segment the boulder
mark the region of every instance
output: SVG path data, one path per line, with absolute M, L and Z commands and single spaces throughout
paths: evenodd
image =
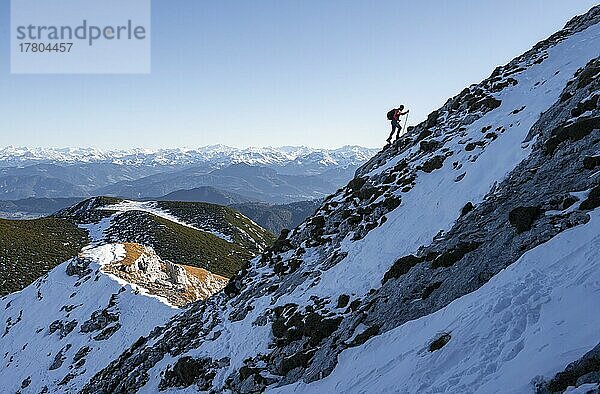
M 541 208 L 536 206 L 525 206 L 521 207 L 518 207 L 509 212 L 509 221 L 512 226 L 516 229 L 517 233 L 522 233 L 526 231 L 530 230 L 536 220 L 541 216 L 542 212 Z

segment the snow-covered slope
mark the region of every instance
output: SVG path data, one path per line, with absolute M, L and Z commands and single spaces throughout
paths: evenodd
M 598 160 L 600 137 L 598 100 L 599 74 L 600 6 L 589 13 L 570 22 L 565 29 L 494 72 L 490 78 L 461 92 L 406 136 L 374 157 L 343 190 L 328 198 L 316 214 L 289 234 L 283 234 L 273 248 L 252 262 L 219 294 L 173 319 L 166 327 L 148 337 L 157 343 L 125 353 L 85 385 L 84 392 L 154 392 L 158 389 L 215 390 L 247 393 L 265 390 L 331 392 L 484 392 L 520 392 L 533 389 L 534 379 L 542 390 L 545 381 L 593 348 L 600 339 L 594 329 L 596 318 L 585 311 L 600 301 L 595 273 L 600 257 L 596 208 L 600 203 Z M 589 383 L 578 378 L 593 371 L 581 369 L 568 384 Z M 127 379 L 130 374 L 147 376 L 143 381 Z M 526 369 L 523 360 L 532 360 Z
M 123 349 L 139 343 L 138 339 L 149 332 L 157 325 L 166 323 L 178 310 L 155 297 L 137 295 L 139 291 L 102 272 L 101 267 L 125 257 L 125 250 L 122 245 L 106 245 L 84 251 L 80 257 L 62 264 L 24 290 L 6 297 L 0 302 L 4 325 L 0 342 L 2 365 L 0 372 L 1 392 L 25 392 L 38 393 L 46 391 L 53 392 L 76 392 L 87 380 L 121 353 Z
M 180 392 L 408 392 L 563 392 L 570 386 L 589 388 L 600 382 L 600 369 L 593 350 L 600 341 L 594 307 L 599 304 L 600 207 L 600 58 L 600 5 L 515 60 L 495 70 L 491 77 L 462 91 L 397 142 L 385 148 L 359 170 L 351 183 L 327 199 L 314 215 L 289 233 L 283 232 L 273 246 L 244 266 L 222 291 L 204 302 L 194 304 L 145 336 L 140 345 L 127 348 L 80 388 L 83 393 Z
M 297 384 L 292 387 L 286 386 L 273 392 L 323 393 L 344 392 L 383 392 L 522 393 L 534 391 L 535 377 L 551 376 L 570 362 L 582 356 L 599 342 L 600 268 L 600 212 L 595 212 L 589 224 L 568 230 L 525 254 L 515 263 L 499 273 L 478 290 L 456 300 L 437 312 L 405 324 L 341 354 L 336 368 L 327 378 L 310 384 Z M 431 349 L 431 344 L 440 339 L 449 341 L 439 351 Z M 405 385 L 399 382 L 415 382 Z

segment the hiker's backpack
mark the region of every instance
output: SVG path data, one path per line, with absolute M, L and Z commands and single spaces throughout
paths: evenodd
M 389 120 L 393 120 L 394 115 L 396 111 L 396 109 L 394 109 L 390 110 L 387 114 L 387 119 Z

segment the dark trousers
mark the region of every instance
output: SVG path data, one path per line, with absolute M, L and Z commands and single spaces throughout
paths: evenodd
M 392 120 L 391 123 L 392 129 L 390 134 L 387 140 L 389 142 L 391 142 L 392 139 L 395 132 L 396 134 L 396 139 L 400 138 L 399 137 L 400 132 L 402 128 L 399 121 L 397 120 Z

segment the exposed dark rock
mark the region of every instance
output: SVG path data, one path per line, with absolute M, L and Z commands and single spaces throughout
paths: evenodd
M 285 252 L 294 248 L 289 239 L 287 239 L 290 232 L 288 229 L 283 229 L 280 234 L 278 238 L 271 247 L 270 250 L 276 253 L 281 253 Z
M 576 197 L 572 196 L 569 195 L 562 200 L 561 205 L 561 209 L 564 210 L 568 208 L 580 200 Z
M 24 389 L 28 387 L 31 383 L 31 378 L 29 375 L 27 378 L 23 380 L 21 384 L 21 388 Z
M 106 328 L 92 339 L 98 341 L 105 340 L 109 338 L 121 328 L 121 323 L 117 323 L 113 325 Z
M 72 344 L 68 344 L 60 350 L 55 356 L 54 360 L 48 369 L 53 370 L 57 369 L 61 367 L 66 357 L 64 354 L 66 352 L 70 349 L 71 345 Z
M 569 386 L 578 386 L 585 383 L 600 383 L 600 343 L 580 359 L 568 365 L 564 371 L 558 373 L 550 381 L 539 384 L 536 391 L 540 394 L 561 393 L 566 390 Z
M 60 386 L 66 385 L 68 383 L 74 378 L 76 377 L 76 375 L 72 373 L 68 373 L 58 384 Z
M 429 346 L 429 351 L 432 352 L 440 349 L 444 346 L 450 341 L 451 337 L 452 336 L 448 333 L 444 333 L 438 338 L 432 342 Z
M 338 299 L 337 303 L 336 308 L 345 308 L 348 304 L 350 299 L 349 295 L 343 294 L 339 296 Z
M 239 375 L 233 378 L 235 379 L 230 379 L 230 383 L 237 382 L 236 390 L 241 394 L 246 394 L 263 393 L 267 385 L 271 383 L 272 379 L 267 379 L 260 374 L 261 370 L 259 368 L 255 368 L 244 366 L 240 368 Z
M 305 314 L 297 310 L 297 305 L 293 304 L 288 304 L 282 307 L 278 307 L 274 309 L 275 319 L 272 324 L 272 332 L 275 338 L 280 338 L 282 341 L 287 342 L 298 340 L 302 338 L 308 338 L 309 342 L 314 346 L 319 344 L 322 340 L 332 334 L 338 327 L 342 319 L 341 317 L 333 318 L 326 318 L 314 312 L 309 312 Z
M 480 104 L 473 109 L 480 110 L 482 107 L 488 111 L 490 111 L 497 108 L 501 106 L 501 101 L 495 98 L 491 97 L 487 97 L 478 103 Z
M 599 166 L 600 166 L 600 156 L 586 156 L 583 161 L 583 165 L 585 169 L 592 170 Z
M 361 189 L 366 182 L 366 178 L 362 178 L 358 177 L 353 179 L 348 183 L 348 188 L 352 191 L 357 191 Z
M 397 196 L 392 196 L 388 197 L 384 200 L 383 205 L 388 211 L 391 211 L 397 208 L 401 203 L 401 198 Z
M 89 274 L 92 270 L 88 268 L 90 261 L 86 259 L 77 258 L 72 260 L 67 266 L 66 271 L 67 275 L 72 276 L 77 276 L 81 278 Z
M 382 281 L 382 285 L 392 278 L 398 278 L 403 275 L 407 273 L 410 269 L 424 260 L 424 259 L 416 257 L 412 255 L 408 255 L 400 258 L 394 262 L 394 263 L 387 272 L 386 272 Z
M 230 279 L 230 280 L 223 290 L 226 295 L 230 298 L 232 298 L 240 294 L 241 291 L 243 286 L 242 277 L 243 279 L 244 273 L 240 272 Z
M 436 110 L 429 114 L 426 121 L 425 127 L 429 129 L 436 126 L 438 119 L 439 115 L 439 111 Z
M 331 335 L 339 326 L 342 319 L 341 317 L 333 318 L 326 318 L 316 313 L 311 313 L 306 318 L 304 332 L 306 336 L 310 337 L 310 341 L 313 345 L 317 345 L 325 338 Z
M 378 188 L 372 187 L 362 187 L 357 194 L 360 200 L 367 201 L 371 200 L 374 196 L 376 196 L 381 193 L 380 192 Z
M 53 334 L 56 331 L 62 328 L 64 324 L 62 321 L 63 320 L 56 320 L 52 322 L 49 327 L 49 334 Z
M 298 352 L 288 357 L 284 358 L 280 365 L 280 371 L 281 375 L 285 375 L 296 368 L 306 368 L 314 352 Z
M 370 326 L 362 332 L 356 336 L 352 342 L 347 346 L 352 347 L 353 347 L 361 345 L 368 341 L 371 338 L 379 334 L 380 330 L 380 326 L 378 325 L 372 325 L 374 326 Z
M 354 300 L 350 303 L 349 307 L 351 311 L 357 311 L 360 306 L 361 302 L 361 300 L 357 299 L 355 300 Z
M 296 271 L 300 267 L 302 263 L 302 259 L 291 259 L 289 260 L 276 262 L 273 267 L 275 273 L 279 275 L 290 274 Z
M 499 92 L 503 90 L 507 87 L 517 85 L 518 81 L 516 79 L 512 78 L 509 77 L 501 82 L 495 83 L 490 90 L 490 91 L 494 93 Z
M 600 117 L 595 117 L 593 118 L 588 118 L 580 119 L 569 125 L 560 127 L 553 132 L 551 137 L 547 141 L 545 145 L 545 150 L 548 155 L 552 155 L 561 143 L 568 141 L 577 141 L 588 135 L 594 130 L 600 130 Z
M 93 312 L 91 317 L 81 325 L 80 332 L 85 333 L 102 330 L 110 324 L 119 320 L 119 314 L 111 312 L 107 308 L 102 310 Z
M 420 297 L 424 300 L 428 298 L 433 292 L 441 286 L 442 282 L 434 282 L 434 283 L 430 285 L 426 288 L 425 289 Z
M 579 209 L 582 210 L 591 210 L 597 208 L 600 204 L 600 184 L 592 189 L 585 200 L 580 204 Z
M 73 357 L 73 361 L 77 362 L 78 361 L 87 355 L 91 350 L 91 348 L 87 346 L 84 346 L 80 348 Z
M 199 390 L 208 390 L 216 373 L 210 370 L 212 366 L 212 359 L 206 358 L 195 359 L 189 356 L 185 356 L 180 358 L 172 367 L 167 368 L 159 385 L 161 391 L 166 389 L 175 387 L 182 388 L 189 387 L 198 380 L 202 380 L 199 385 Z
M 565 91 L 561 94 L 560 101 L 562 103 L 563 103 L 571 99 L 574 95 L 575 94 L 571 91 Z
M 435 140 L 431 140 L 427 141 L 421 141 L 420 144 L 420 150 L 424 152 L 432 152 L 439 148 L 441 144 L 439 141 Z
M 466 254 L 471 252 L 477 249 L 482 243 L 476 242 L 461 242 L 452 249 L 443 253 L 436 258 L 432 261 L 431 266 L 433 269 L 440 268 L 446 268 L 451 266 L 463 258 Z
M 577 84 L 577 89 L 581 89 L 589 85 L 597 76 L 600 71 L 600 60 L 597 58 L 590 61 L 581 71 L 577 76 L 578 79 Z
M 322 216 L 316 216 L 311 219 L 310 224 L 313 227 L 311 231 L 311 235 L 315 238 L 320 238 L 324 233 L 325 222 L 325 218 Z
M 76 327 L 78 323 L 77 320 L 72 320 L 64 324 L 63 328 L 61 330 L 60 334 L 60 338 L 63 338 L 71 332 L 72 332 L 75 327 Z
M 536 206 L 526 206 L 522 207 L 518 207 L 512 210 L 509 214 L 509 221 L 513 227 L 517 230 L 517 233 L 522 233 L 526 231 L 530 230 L 535 221 L 541 216 L 542 212 L 541 208 Z
M 571 116 L 578 117 L 588 111 L 592 111 L 598 107 L 598 102 L 600 98 L 600 95 L 596 94 L 589 99 L 581 102 L 576 105 L 576 107 L 571 110 Z
M 439 155 L 430 159 L 423 163 L 422 168 L 421 168 L 424 172 L 429 173 L 433 172 L 434 170 L 441 169 L 446 158 L 446 156 Z
M 416 141 L 418 142 L 428 137 L 432 134 L 432 131 L 430 129 L 426 128 L 427 129 L 422 130 L 418 136 L 417 135 Z
M 472 202 L 467 202 L 463 207 L 461 210 L 461 216 L 463 216 L 470 212 L 474 209 L 474 204 L 473 206 Z
M 525 106 L 523 106 L 519 108 L 512 111 L 511 114 L 517 114 L 522 111 L 527 107 Z

